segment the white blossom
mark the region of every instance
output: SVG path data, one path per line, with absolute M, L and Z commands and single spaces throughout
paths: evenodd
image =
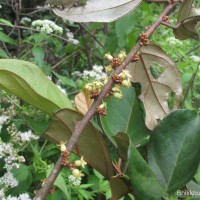
M 76 76 L 81 77 L 83 74 L 79 71 L 75 71 L 71 73 L 71 76 Z
M 6 186 L 6 187 L 10 187 L 13 188 L 17 186 L 18 185 L 18 181 L 14 178 L 13 174 L 9 171 L 5 173 L 3 177 L 0 178 L 0 184 L 2 184 Z
M 0 130 L 1 132 L 2 125 L 6 123 L 9 118 L 9 117 L 5 115 L 1 115 L 0 118 Z
M 194 62 L 199 63 L 200 63 L 200 56 L 199 56 L 194 55 L 190 56 L 190 60 L 191 58 Z
M 84 70 L 83 72 L 83 76 L 87 77 L 92 78 L 95 80 L 99 80 L 103 79 L 107 77 L 107 75 L 104 71 L 103 73 L 103 66 L 94 65 L 92 69 L 93 70 L 88 71 L 90 70 Z
M 20 194 L 20 197 L 19 195 L 18 200 L 31 200 L 30 196 L 26 193 L 22 194 Z
M 56 85 L 57 87 L 63 94 L 67 95 L 66 90 L 63 88 L 58 84 Z
M 36 20 L 32 22 L 32 26 L 36 28 L 37 30 L 42 32 L 46 32 L 47 34 L 54 33 L 62 34 L 63 32 L 63 28 L 55 24 L 55 22 L 48 20 Z
M 169 45 L 174 46 L 181 46 L 183 43 L 179 40 L 174 37 L 170 37 L 166 40 Z
M 21 132 L 19 131 L 18 133 L 20 137 L 20 140 L 23 142 L 29 142 L 31 140 L 35 140 L 39 138 L 39 137 L 33 134 L 31 130 L 29 130 L 25 132 Z
M 24 25 L 31 22 L 32 20 L 31 19 L 27 17 L 24 17 L 20 20 L 20 24 Z
M 81 183 L 81 177 L 75 177 L 74 175 L 70 175 L 68 178 L 70 183 L 71 183 L 75 186 L 79 186 Z
M 4 189 L 0 189 L 0 199 L 4 199 L 5 197 L 5 193 Z

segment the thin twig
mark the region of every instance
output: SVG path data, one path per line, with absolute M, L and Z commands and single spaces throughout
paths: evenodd
M 179 28 L 180 24 L 174 25 L 170 24 L 166 22 L 162 22 L 161 24 L 168 27 L 168 28 L 175 29 Z
M 81 22 L 80 25 L 92 38 L 102 47 L 104 47 L 102 43 L 89 31 L 87 29 Z
M 114 79 L 110 78 L 100 94 L 96 100 L 97 101 L 94 101 L 92 105 L 81 121 L 77 122 L 75 125 L 75 127 L 71 137 L 68 142 L 66 146 L 70 153 L 73 149 L 78 140 L 86 126 L 90 121 L 95 114 L 96 113 L 96 109 L 101 103 L 103 98 L 108 94 L 112 87 L 114 83 Z M 62 168 L 61 161 L 62 161 L 62 157 L 60 157 L 56 163 L 52 171 L 49 176 L 46 180 L 42 187 L 37 193 L 35 197 L 35 200 L 44 200 L 48 194 L 53 185 L 53 184 L 60 172 Z M 135 46 L 130 52 L 122 63 L 116 70 L 114 73 L 118 74 L 124 69 L 125 69 L 128 64 L 133 61 L 133 56 L 139 51 L 142 46 L 141 44 L 141 40 L 139 39 Z M 176 2 L 168 4 L 163 11 L 159 17 L 155 22 L 146 32 L 147 36 L 149 37 L 160 25 L 164 16 L 168 14 L 170 11 L 178 2 L 176 0 Z
M 77 54 L 80 50 L 78 50 L 74 52 L 68 56 L 64 58 L 53 66 L 50 68 L 53 70 L 59 66 L 61 64 L 71 57 Z
M 91 68 L 92 67 L 92 63 L 90 54 L 90 50 L 88 44 L 86 40 L 85 33 L 85 29 L 84 31 L 83 26 L 81 26 L 80 28 L 81 36 L 82 34 L 83 43 L 85 51 L 85 52 L 87 59 L 88 67 Z
M 196 71 L 192 74 L 191 78 L 187 87 L 184 95 L 183 100 L 181 103 L 180 107 L 182 108 L 184 105 L 185 101 L 187 98 L 190 90 L 194 82 L 197 75 L 199 69 L 199 65 L 200 63 L 198 63 L 197 66 Z

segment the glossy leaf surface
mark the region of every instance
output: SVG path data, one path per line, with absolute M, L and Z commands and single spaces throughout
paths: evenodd
M 198 40 L 200 39 L 199 33 L 198 35 L 197 30 L 200 26 L 200 13 L 199 11 L 200 9 L 198 8 L 193 7 L 193 1 L 195 0 L 188 0 L 183 2 L 179 10 L 178 17 L 178 23 L 176 28 L 174 28 L 174 33 L 176 37 L 177 38 L 183 40 L 189 38 L 190 38 Z
M 128 174 L 135 192 L 135 195 L 141 200 L 160 200 L 162 196 L 163 197 L 167 196 L 167 195 L 164 189 L 159 182 L 159 181 L 149 166 L 135 147 L 131 147 L 130 150 L 128 170 Z
M 48 78 L 48 77 L 44 75 L 40 69 L 35 65 L 25 61 L 12 59 L 0 59 L 0 88 L 5 90 L 15 95 L 26 102 L 51 115 L 56 111 L 62 108 L 75 109 L 72 104 L 68 97 L 61 92 Z
M 133 144 L 139 144 L 141 140 L 145 137 L 146 137 L 149 132 L 147 128 L 145 126 L 143 116 L 143 112 L 139 104 L 135 91 L 133 87 L 129 88 L 130 89 L 124 88 L 123 91 L 123 98 L 119 100 L 120 99 L 112 98 L 108 98 L 104 100 L 107 104 L 107 114 L 106 116 L 101 118 L 102 125 L 104 130 L 106 134 L 113 144 L 117 145 L 113 138 L 115 136 L 120 132 L 127 133 Z
M 90 122 L 86 127 L 81 136 L 77 144 L 74 149 L 75 152 L 80 156 L 84 156 L 84 158 L 87 162 L 104 176 L 107 178 L 113 176 L 113 169 L 111 160 L 105 143 L 102 137 L 99 133 L 93 126 Z M 53 117 L 52 124 L 51 122 L 49 129 L 46 131 L 45 136 L 51 141 L 58 144 L 62 141 L 64 142 L 68 140 L 70 138 L 74 128 L 74 124 L 82 119 L 82 115 L 74 111 L 66 109 L 65 109 L 58 111 Z
M 200 142 L 200 118 L 195 111 L 185 110 L 178 110 L 171 113 L 159 123 L 155 130 L 152 134 L 150 139 L 148 151 L 149 159 L 149 163 L 152 169 L 158 178 L 165 189 L 170 193 L 172 193 L 181 188 L 189 182 L 193 177 L 196 171 L 199 164 L 200 158 L 199 156 L 200 152 L 199 144 Z

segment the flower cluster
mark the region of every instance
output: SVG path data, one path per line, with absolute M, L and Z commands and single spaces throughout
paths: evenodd
M 31 23 L 32 20 L 31 19 L 27 17 L 23 17 L 20 21 L 20 24 L 25 25 Z
M 74 34 L 73 33 L 68 30 L 70 29 L 66 29 L 66 35 L 68 39 L 69 42 L 73 44 L 78 45 L 79 43 L 79 41 L 78 40 L 74 38 Z
M 197 63 L 200 63 L 200 56 L 199 56 L 194 55 L 190 56 L 190 59 Z
M 83 155 L 80 159 L 70 163 L 69 160 L 70 153 L 69 152 L 66 147 L 66 142 L 62 142 L 62 140 L 58 146 L 60 146 L 61 153 L 62 159 L 61 164 L 65 167 L 69 167 L 72 172 L 72 173 L 68 178 L 70 183 L 71 183 L 75 186 L 79 186 L 81 183 L 82 178 L 84 175 L 81 170 L 78 169 L 78 167 L 80 167 L 85 168 L 85 167 L 87 164 L 88 163 L 84 160 Z
M 63 28 L 55 24 L 55 22 L 48 20 L 36 20 L 32 22 L 32 25 L 36 30 L 47 33 L 48 34 L 52 33 L 59 34 L 63 34 Z
M 87 165 L 87 161 L 86 163 L 84 159 L 83 160 L 83 155 L 80 160 L 76 160 L 73 164 L 72 162 L 71 172 L 72 170 L 72 176 L 71 174 L 68 178 L 70 183 L 71 182 L 74 186 L 79 186 L 81 183 L 82 178 L 84 175 L 81 170 L 77 169 L 77 167 L 80 167 L 85 168 L 85 165 Z
M 4 176 L 0 178 L 0 182 L 1 186 L 2 184 L 9 188 L 13 188 L 17 186 L 18 185 L 18 181 L 14 178 L 13 174 L 9 171 L 8 172 L 4 174 Z
M 24 194 L 20 194 L 19 197 L 14 197 L 10 195 L 6 198 L 1 199 L 4 200 L 31 200 L 30 196 L 26 193 L 22 193 Z
M 3 200 L 31 200 L 30 196 L 26 193 L 22 194 L 19 195 L 19 197 L 15 197 L 10 195 L 7 197 L 6 197 L 5 193 L 7 189 L 16 187 L 17 185 L 18 187 L 18 182 L 10 171 L 8 171 L 8 172 L 4 174 L 5 175 L 0 178 L 0 188 L 1 186 L 0 193 L 0 199 Z
M 4 133 L 7 132 L 6 134 L 9 135 L 9 141 L 4 141 L 0 136 L 0 159 L 2 162 L 3 166 L 6 170 L 6 172 L 0 178 L 0 199 L 5 200 L 28 200 L 30 199 L 28 194 L 23 194 L 18 197 L 14 197 L 9 195 L 7 198 L 5 194 L 9 188 L 17 187 L 18 183 L 18 182 L 14 177 L 11 170 L 15 168 L 19 168 L 21 162 L 25 162 L 25 158 L 24 157 L 19 155 L 19 152 L 32 140 L 38 139 L 38 137 L 33 134 L 30 130 L 23 132 L 18 130 L 16 126 L 13 122 L 14 119 L 17 113 L 16 112 L 16 106 L 20 107 L 19 102 L 19 101 L 16 97 L 8 95 L 5 91 L 0 91 L 0 97 L 1 95 L 0 101 L 1 105 L 0 112 L 0 133 L 3 128 Z
M 83 73 L 83 79 L 86 83 L 85 84 L 85 89 L 89 91 L 90 93 L 90 98 L 92 99 L 96 99 L 104 86 L 107 82 L 109 77 L 112 77 L 115 83 L 110 92 L 110 95 L 112 95 L 117 98 L 121 99 L 123 97 L 121 89 L 121 86 L 127 87 L 127 88 L 131 86 L 130 78 L 131 76 L 128 70 L 126 69 L 122 71 L 119 75 L 114 73 L 114 69 L 120 65 L 126 57 L 126 52 L 122 51 L 115 57 L 113 56 L 109 53 L 105 54 L 105 58 L 109 61 L 109 64 L 105 66 L 106 67 L 94 65 L 91 71 L 85 70 Z M 105 102 L 101 102 L 103 103 L 98 107 L 97 106 L 96 112 L 104 116 L 106 115 L 106 106 Z
M 90 70 L 84 70 L 83 73 L 83 79 L 89 82 L 95 81 L 99 81 L 103 79 L 107 78 L 107 74 L 104 72 L 103 71 L 103 66 L 95 65 L 91 68 L 93 69 L 89 71 Z
M 170 46 L 175 46 L 180 47 L 183 43 L 179 40 L 174 37 L 170 37 L 166 40 L 167 42 Z

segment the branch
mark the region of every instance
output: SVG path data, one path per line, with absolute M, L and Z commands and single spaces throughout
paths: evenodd
M 114 79 L 110 78 L 100 94 L 96 100 L 95 100 L 90 108 L 86 114 L 81 121 L 77 122 L 75 125 L 75 127 L 71 137 L 68 142 L 66 147 L 70 153 L 73 149 L 78 140 L 86 126 L 90 121 L 93 116 L 94 116 L 96 112 L 96 108 L 101 104 L 103 98 L 108 94 L 112 87 L 114 83 Z M 37 193 L 35 197 L 35 200 L 44 200 L 48 194 L 50 189 L 51 189 L 56 178 L 60 172 L 62 168 L 61 162 L 62 158 L 60 157 L 57 162 L 48 178 L 46 180 L 42 187 Z M 175 2 L 168 4 L 163 11 L 159 17 L 154 23 L 151 27 L 149 27 L 145 34 L 148 37 L 159 27 L 162 22 L 163 17 L 167 15 L 170 11 L 178 2 L 179 1 L 175 1 Z M 135 46 L 130 52 L 122 63 L 116 70 L 114 73 L 118 74 L 124 69 L 125 69 L 128 64 L 133 61 L 133 58 L 135 54 L 139 51 L 142 46 L 142 41 L 139 39 Z
M 189 92 L 192 87 L 196 77 L 199 70 L 199 66 L 200 62 L 199 64 L 198 62 L 196 70 L 192 75 L 188 85 L 185 92 L 183 100 L 181 103 L 180 107 L 182 108 L 184 105 L 186 99 L 187 99 Z

